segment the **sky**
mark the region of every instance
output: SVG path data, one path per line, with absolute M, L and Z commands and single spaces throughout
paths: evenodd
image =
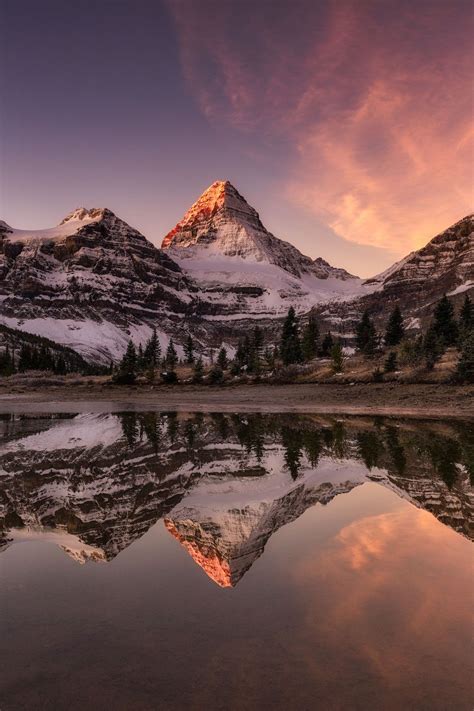
M 53 226 L 76 207 L 108 207 L 157 245 L 199 195 L 214 181 L 229 179 L 259 213 L 266 228 L 314 258 L 319 256 L 360 276 L 373 276 L 473 210 L 473 4 L 468 0 L 91 0 L 0 0 L 0 21 L 4 29 L 0 51 L 0 219 L 22 230 Z

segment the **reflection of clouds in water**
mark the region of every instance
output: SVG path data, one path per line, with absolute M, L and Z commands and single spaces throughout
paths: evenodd
M 396 686 L 401 677 L 416 685 L 424 671 L 411 665 L 411 660 L 429 657 L 431 672 L 441 667 L 447 644 L 459 652 L 469 644 L 469 629 L 465 626 L 471 615 L 468 597 L 458 592 L 472 589 L 472 560 L 470 556 L 470 543 L 445 527 L 427 512 L 402 504 L 401 510 L 360 519 L 343 528 L 328 547 L 315 558 L 301 560 L 292 571 L 306 606 L 307 631 L 302 644 L 312 646 L 316 637 L 321 644 L 342 649 L 341 665 L 350 667 L 353 662 L 357 639 L 357 655 L 363 654 L 368 665 L 368 673 L 382 677 L 387 684 Z M 308 664 L 315 664 L 312 655 L 308 652 Z M 457 680 L 462 685 L 467 685 L 467 680 Z

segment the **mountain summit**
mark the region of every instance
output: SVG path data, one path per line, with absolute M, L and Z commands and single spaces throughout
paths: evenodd
M 266 231 L 257 213 L 238 192 L 227 179 L 226 181 L 215 181 L 199 198 L 186 213 L 180 222 L 163 239 L 162 248 L 175 247 L 185 248 L 197 244 L 204 244 L 210 242 L 216 220 L 221 223 L 223 218 L 228 221 L 233 220 L 259 231 Z
M 343 269 L 336 269 L 320 258 L 314 260 L 304 255 L 293 245 L 276 237 L 267 230 L 261 221 L 258 213 L 245 199 L 228 180 L 214 182 L 187 211 L 182 219 L 163 239 L 162 248 L 175 250 L 177 258 L 212 256 L 236 257 L 250 261 L 275 265 L 296 277 L 300 277 L 305 273 L 314 275 L 321 280 L 332 276 L 342 280 L 355 278 Z

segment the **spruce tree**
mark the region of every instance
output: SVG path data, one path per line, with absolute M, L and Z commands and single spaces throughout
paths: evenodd
M 0 356 L 0 374 L 6 376 L 11 376 L 14 372 L 14 362 L 12 358 L 8 344 L 3 352 Z
M 280 348 L 280 355 L 284 364 L 287 365 L 301 362 L 302 358 L 301 347 L 298 330 L 298 321 L 293 307 L 290 307 L 287 316 L 283 325 Z
M 334 344 L 334 340 L 332 335 L 330 331 L 326 333 L 326 334 L 322 342 L 321 347 L 321 356 L 326 358 L 330 357 L 332 349 Z
M 54 372 L 57 374 L 62 374 L 60 375 L 66 374 L 67 370 L 66 365 L 66 363 L 63 356 L 59 355 L 55 363 Z
M 474 325 L 474 311 L 473 307 L 472 302 L 468 294 L 466 294 L 460 313 L 459 318 L 459 329 L 462 335 L 465 336 L 473 329 Z
M 193 382 L 198 383 L 202 381 L 204 373 L 204 368 L 202 358 L 200 358 L 196 361 L 195 362 L 193 372 Z
M 241 340 L 239 340 L 238 343 L 235 356 L 235 360 L 239 366 L 241 369 L 245 363 L 245 358 L 246 356 L 244 342 Z
M 269 347 L 267 347 L 264 352 L 264 358 L 266 363 L 269 368 L 273 369 L 275 364 L 275 354 L 273 349 Z
M 226 370 L 228 366 L 228 364 L 227 351 L 225 347 L 221 347 L 220 351 L 219 352 L 217 360 L 217 364 L 222 371 Z
M 144 355 L 143 347 L 141 343 L 140 343 L 138 348 L 137 359 L 137 368 L 138 372 L 143 370 L 145 366 Z
M 193 364 L 195 359 L 194 354 L 194 342 L 191 335 L 189 334 L 186 341 L 184 346 L 185 362 L 189 365 Z
M 374 354 L 377 346 L 377 338 L 374 324 L 367 310 L 363 314 L 361 320 L 356 328 L 356 340 L 357 348 L 365 355 L 369 357 Z
M 264 334 L 261 328 L 257 325 L 256 325 L 253 332 L 252 343 L 253 349 L 260 358 L 264 343 Z
M 401 341 L 404 335 L 403 318 L 398 304 L 393 310 L 389 318 L 384 339 L 386 346 L 397 346 Z
M 318 352 L 319 332 L 319 328 L 314 316 L 311 315 L 303 331 L 302 340 L 302 351 L 304 360 L 309 361 L 315 358 Z
M 166 366 L 169 371 L 174 371 L 178 362 L 178 358 L 176 350 L 174 346 L 173 339 L 170 339 L 166 353 Z
M 340 341 L 338 341 L 332 346 L 331 353 L 331 358 L 333 371 L 336 373 L 342 372 L 343 368 L 343 354 L 342 347 Z
M 261 367 L 261 360 L 264 341 L 264 337 L 262 329 L 257 324 L 253 331 L 251 338 L 245 338 L 244 345 L 247 352 L 247 358 L 248 372 L 259 374 Z
M 131 339 L 129 340 L 126 351 L 119 364 L 118 371 L 114 380 L 121 384 L 132 384 L 136 380 L 137 359 L 137 355 L 135 347 Z
M 436 329 L 435 323 L 432 323 L 425 335 L 423 341 L 423 354 L 426 366 L 429 370 L 433 369 L 435 364 L 440 358 L 444 351 L 444 346 L 443 341 Z
M 467 336 L 465 336 L 461 343 L 460 355 L 455 374 L 455 379 L 459 382 L 473 384 L 474 382 L 474 331 L 473 328 Z
M 448 347 L 456 344 L 458 334 L 458 327 L 454 317 L 454 310 L 452 305 L 446 295 L 444 295 L 435 308 L 433 319 L 433 327 L 436 334 L 439 338 L 443 346 Z
M 18 363 L 18 371 L 23 372 L 29 370 L 32 366 L 32 354 L 30 346 L 26 344 L 22 344 L 20 351 Z
M 249 371 L 251 368 L 253 349 L 251 340 L 249 335 L 247 333 L 244 338 L 243 344 L 244 364 L 247 368 Z
M 152 334 L 145 347 L 143 356 L 145 365 L 145 367 L 150 368 L 156 368 L 160 361 L 161 355 L 161 349 L 156 329 L 154 327 Z

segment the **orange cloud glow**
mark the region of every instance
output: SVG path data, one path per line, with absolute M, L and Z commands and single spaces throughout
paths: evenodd
M 469 590 L 471 575 L 469 542 L 444 526 L 427 512 L 405 505 L 397 511 L 361 519 L 343 528 L 330 545 L 316 558 L 302 561 L 293 573 L 306 600 L 308 641 L 315 635 L 335 646 L 350 646 L 355 638 L 369 670 L 388 685 L 396 685 L 402 677 L 415 683 L 419 670 L 409 661 L 437 649 L 449 648 L 458 650 L 455 641 L 465 640 L 464 627 L 471 618 L 468 595 L 459 595 L 458 590 Z M 321 589 L 321 594 L 311 599 L 309 592 Z M 452 606 L 453 599 L 457 600 L 455 610 Z
M 426 243 L 428 239 L 472 210 L 473 165 L 472 80 L 473 56 L 469 5 L 462 0 L 451 3 L 346 1 L 338 0 L 318 3 L 302 0 L 293 3 L 291 14 L 278 4 L 257 3 L 250 13 L 246 2 L 238 16 L 234 4 L 169 0 L 179 33 L 183 69 L 189 86 L 207 119 L 273 142 L 271 146 L 289 145 L 289 154 L 283 150 L 285 163 L 282 193 L 290 201 L 313 213 L 343 238 L 361 244 L 385 248 L 401 255 Z

